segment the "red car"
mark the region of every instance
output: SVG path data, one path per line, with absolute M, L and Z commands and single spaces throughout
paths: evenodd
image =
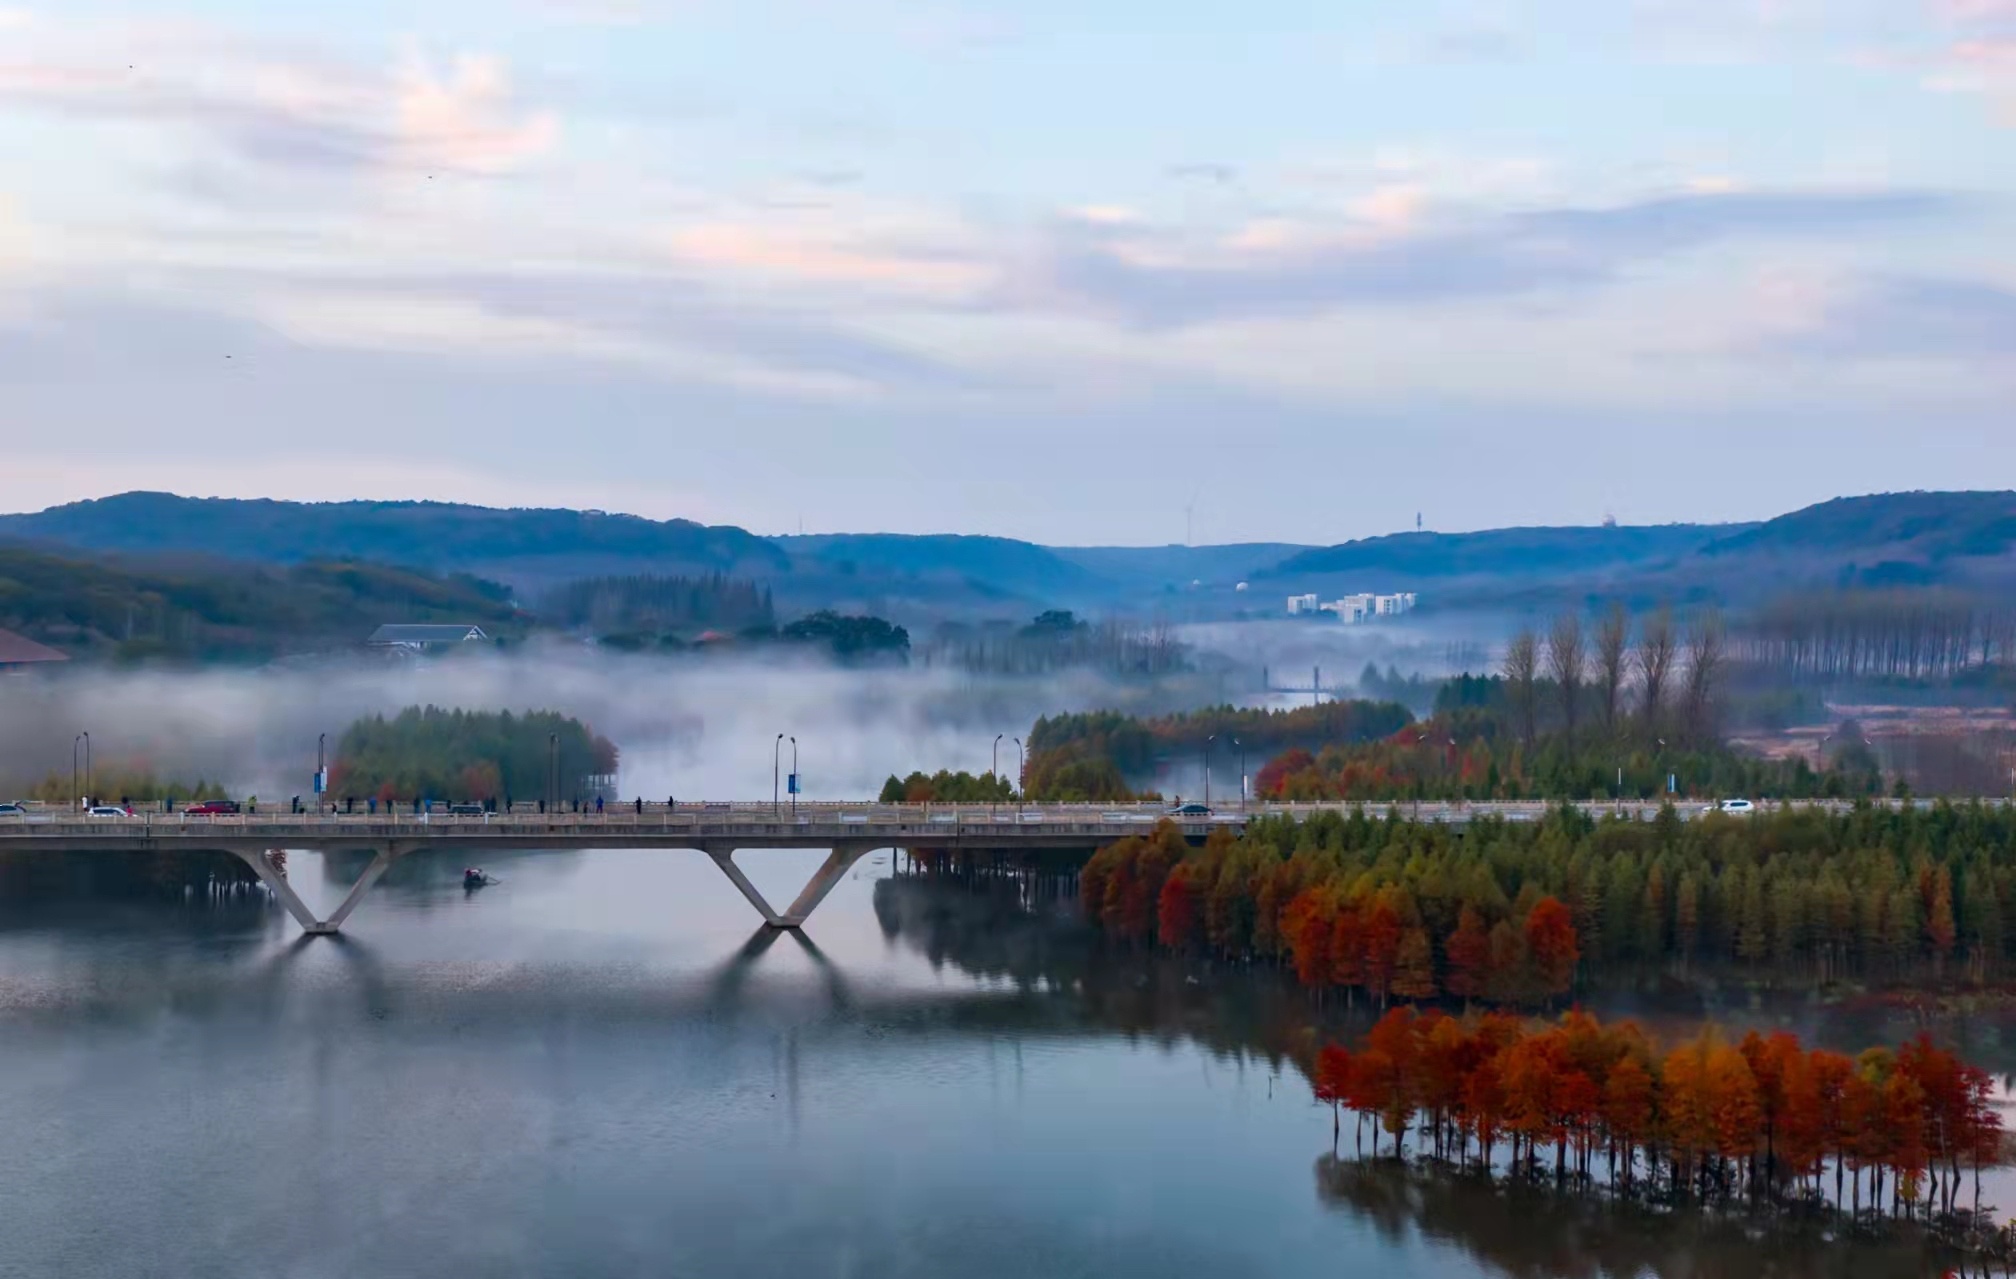
M 236 814 L 240 812 L 239 802 L 230 800 L 205 800 L 192 803 L 184 809 L 185 813 L 193 815 L 219 815 Z

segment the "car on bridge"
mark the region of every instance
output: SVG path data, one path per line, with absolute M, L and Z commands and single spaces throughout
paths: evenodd
M 28 810 L 24 804 L 17 802 L 0 802 L 0 817 L 26 817 Z
M 483 815 L 486 811 L 481 804 L 473 803 L 453 803 L 448 806 L 447 813 L 452 816 L 460 816 Z
M 1756 807 L 1752 801 L 1745 799 L 1729 799 L 1706 807 L 1702 810 L 1704 815 L 1719 813 L 1735 815 L 1747 815 L 1753 813 Z
M 240 805 L 236 800 L 220 799 L 193 802 L 182 811 L 190 815 L 227 815 L 236 814 L 241 811 Z
M 87 811 L 87 816 L 98 817 L 129 817 L 134 815 L 133 810 L 128 806 L 100 804 L 91 806 Z
M 1173 817 L 1209 817 L 1213 815 L 1213 810 L 1205 804 L 1192 802 L 1175 806 L 1168 810 L 1167 815 Z

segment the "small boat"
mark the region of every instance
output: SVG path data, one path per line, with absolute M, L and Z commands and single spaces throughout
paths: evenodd
M 466 889 L 473 889 L 485 886 L 494 881 L 480 868 L 465 868 L 463 884 Z

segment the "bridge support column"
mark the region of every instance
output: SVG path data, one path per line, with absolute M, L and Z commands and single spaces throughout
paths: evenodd
M 318 920 L 281 872 L 273 865 L 266 850 L 231 849 L 233 853 L 246 863 L 309 935 L 332 935 L 337 933 L 368 891 L 404 850 L 389 844 L 379 848 L 374 857 L 335 912 L 327 920 Z
M 781 913 L 773 907 L 734 861 L 735 849 L 707 849 L 709 856 L 772 928 L 798 929 L 845 875 L 870 850 L 868 845 L 836 846 L 788 908 Z

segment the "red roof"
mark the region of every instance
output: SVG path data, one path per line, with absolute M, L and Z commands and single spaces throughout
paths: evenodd
M 69 660 L 67 654 L 9 631 L 0 630 L 0 665 L 64 661 Z

